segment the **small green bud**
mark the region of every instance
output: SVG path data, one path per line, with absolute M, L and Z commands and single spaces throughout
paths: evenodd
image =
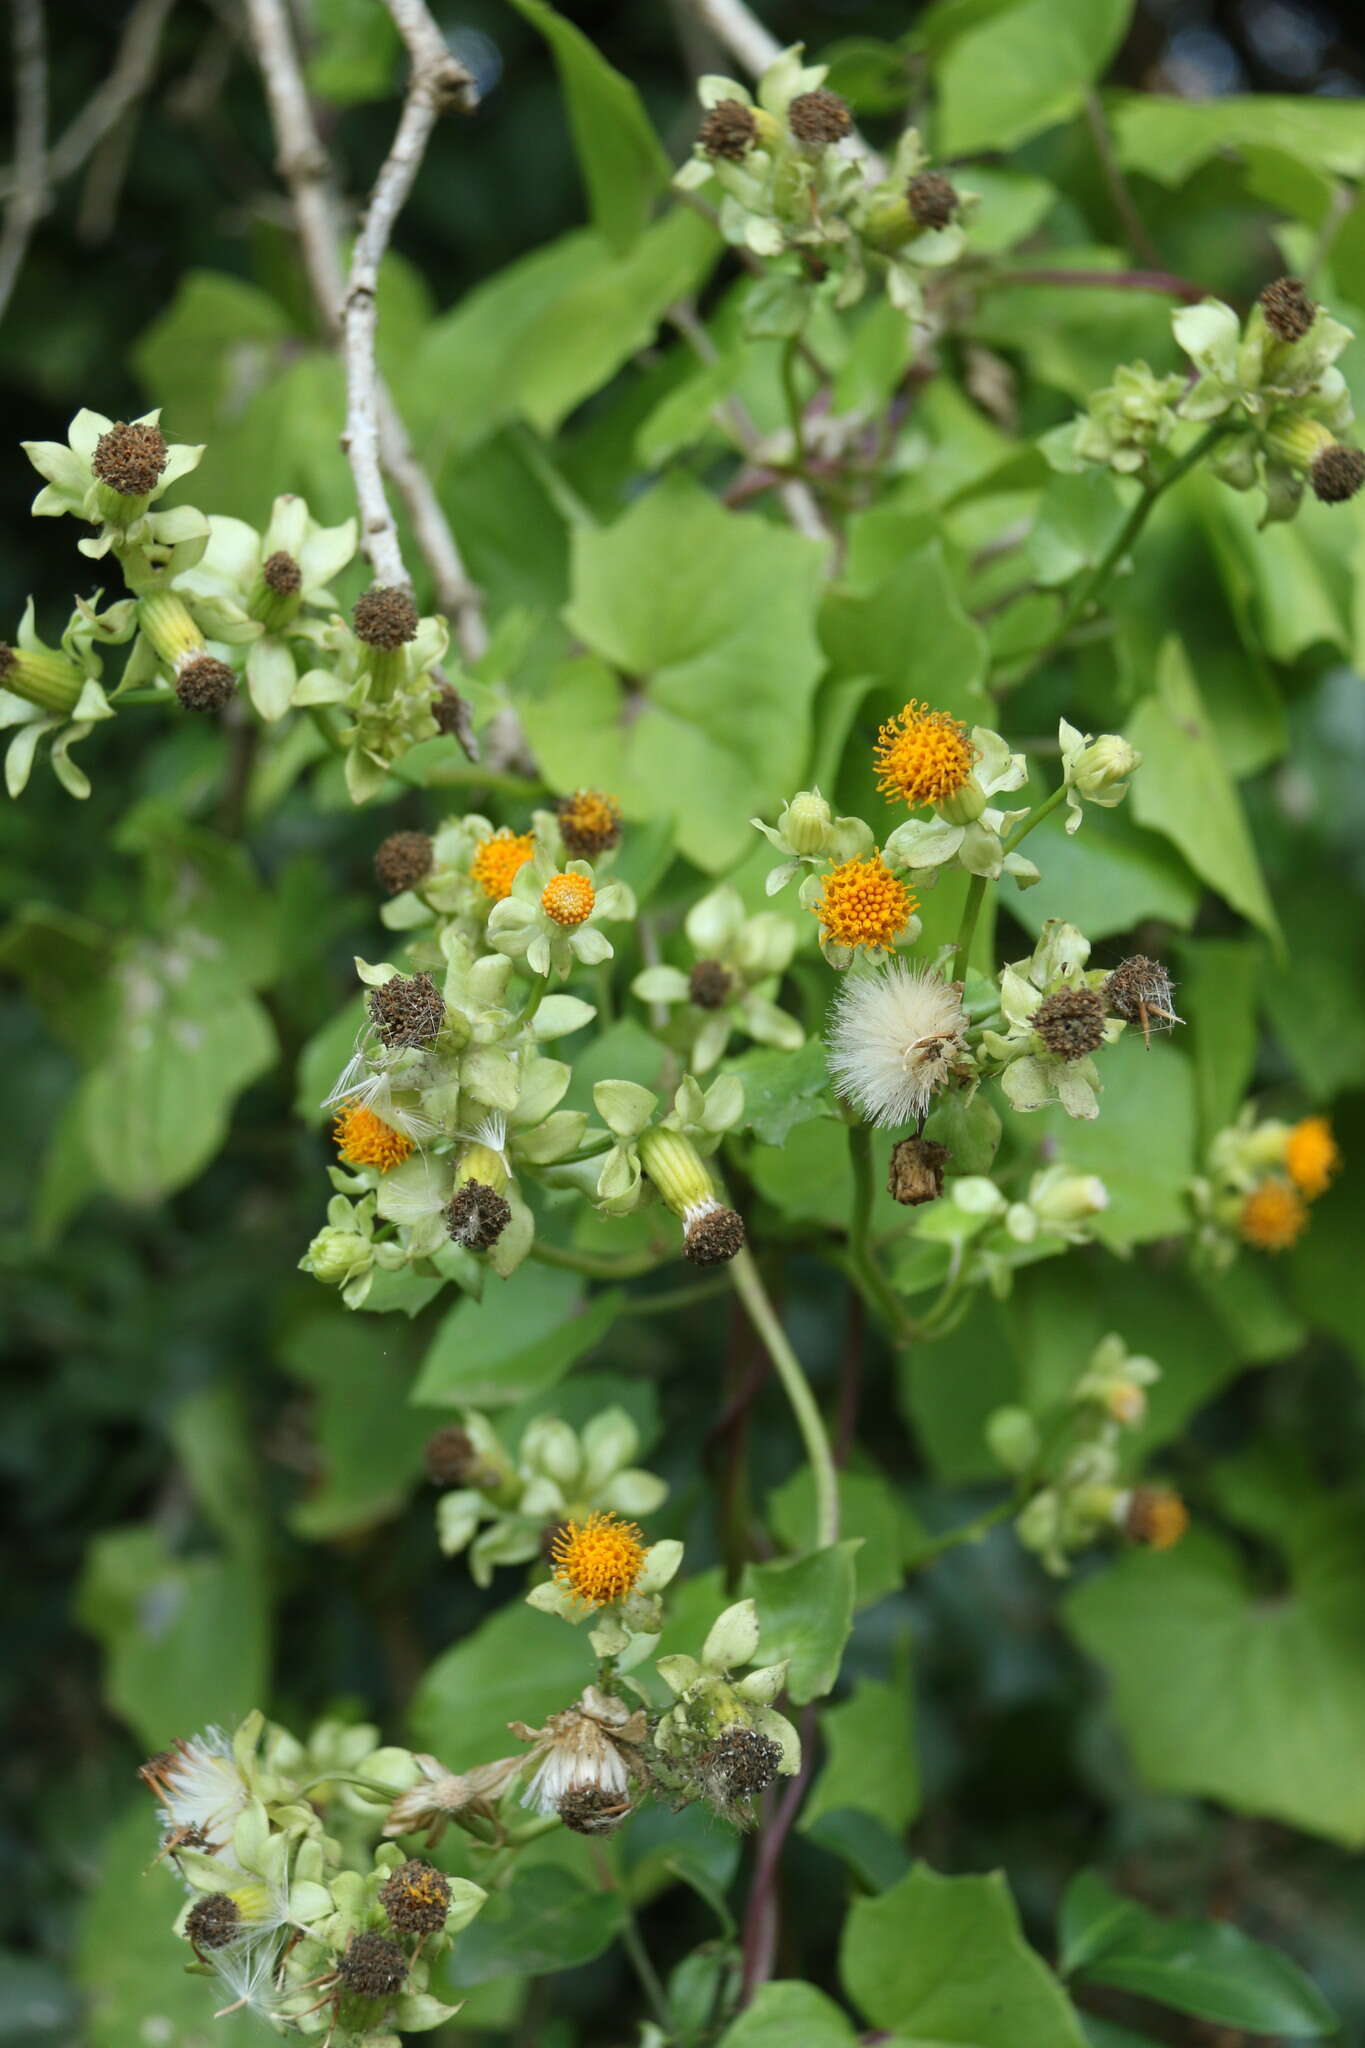
M 692 1142 L 680 1132 L 662 1127 L 653 1127 L 642 1132 L 639 1139 L 639 1153 L 643 1169 L 673 1214 L 684 1219 L 689 1211 L 705 1204 L 715 1205 L 716 1192 L 708 1170 Z
M 986 1440 L 992 1455 L 1009 1472 L 1020 1475 L 1036 1462 L 1040 1448 L 1040 1437 L 1035 1423 L 1027 1411 L 1017 1406 L 1007 1406 L 995 1410 L 986 1422 Z
M 172 590 L 157 590 L 139 598 L 137 610 L 138 624 L 163 663 L 175 674 L 188 660 L 205 652 L 205 638 L 183 598 Z
M 965 826 L 979 819 L 987 807 L 988 799 L 973 776 L 966 781 L 955 793 L 941 801 L 936 807 L 940 816 L 951 824 Z
M 833 826 L 833 815 L 830 804 L 817 791 L 799 792 L 785 808 L 778 821 L 778 826 L 793 854 L 805 856 L 819 855 L 827 850 Z
M 1127 740 L 1118 735 L 1104 734 L 1084 747 L 1067 764 L 1069 783 L 1084 797 L 1105 807 L 1115 806 L 1126 795 L 1128 779 L 1141 764 L 1142 756 Z
M 301 1264 L 323 1284 L 341 1286 L 366 1268 L 374 1256 L 371 1240 L 359 1234 L 340 1227 L 327 1226 L 314 1237 Z
M 84 687 L 84 678 L 74 664 L 56 652 L 18 649 L 0 642 L 0 687 L 55 716 L 70 716 Z

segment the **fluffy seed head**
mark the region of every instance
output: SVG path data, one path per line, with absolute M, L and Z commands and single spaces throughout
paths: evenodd
M 1311 1201 L 1324 1194 L 1342 1162 L 1329 1119 L 1319 1114 L 1301 1120 L 1291 1129 L 1286 1144 L 1285 1165 L 1290 1178 L 1301 1194 Z
M 557 1810 L 561 1822 L 573 1832 L 596 1837 L 614 1832 L 631 1811 L 630 1799 L 603 1786 L 585 1784 L 568 1788 L 558 1800 Z
M 1324 449 L 1311 463 L 1309 471 L 1310 486 L 1319 501 L 1329 504 L 1343 503 L 1353 498 L 1365 483 L 1365 452 L 1341 443 L 1334 443 Z
M 359 1998 L 376 1999 L 391 1997 L 401 1989 L 407 1974 L 406 1958 L 399 1944 L 391 1938 L 372 1931 L 353 1933 L 337 1963 L 337 1973 L 348 1991 Z
M 339 1157 L 347 1164 L 358 1167 L 372 1166 L 385 1173 L 402 1164 L 414 1151 L 413 1143 L 406 1134 L 389 1125 L 363 1104 L 351 1103 L 341 1105 L 334 1117 L 333 1136 Z
M 1258 296 L 1267 324 L 1275 335 L 1286 342 L 1295 342 L 1307 334 L 1312 326 L 1318 309 L 1299 279 L 1287 275 L 1267 285 Z
M 935 1091 L 944 1085 L 962 1048 L 965 1025 L 959 984 L 945 982 L 926 966 L 894 963 L 879 973 L 845 977 L 834 1001 L 827 1040 L 827 1060 L 837 1087 L 876 1126 L 892 1129 L 923 1118 Z
M 201 654 L 193 657 L 177 670 L 174 681 L 175 691 L 183 709 L 214 714 L 221 710 L 233 695 L 236 685 L 235 672 L 225 663 L 211 655 Z
M 906 188 L 906 196 L 912 217 L 920 228 L 929 230 L 940 229 L 949 225 L 958 205 L 958 195 L 951 181 L 940 173 L 925 170 L 910 178 Z
M 811 907 L 830 943 L 851 948 L 863 947 L 873 950 L 891 950 L 918 905 L 916 897 L 886 868 L 876 849 L 868 859 L 851 859 L 833 868 L 824 878 L 820 901 Z
M 778 1773 L 782 1752 L 777 1742 L 744 1723 L 737 1722 L 727 1726 L 698 1759 L 699 1771 L 709 1792 L 723 1804 L 756 1796 L 773 1783 Z
M 561 835 L 566 848 L 572 857 L 594 859 L 617 845 L 621 839 L 622 821 L 620 809 L 613 799 L 599 792 L 581 789 L 558 802 L 557 813 Z
M 564 872 L 552 876 L 542 891 L 540 900 L 542 909 L 556 923 L 567 928 L 578 927 L 591 916 L 596 898 L 594 885 L 587 876 Z
M 400 587 L 374 585 L 358 599 L 353 610 L 353 625 L 357 638 L 369 646 L 383 650 L 393 650 L 415 639 L 418 622 L 416 610 L 410 592 Z
M 741 161 L 756 140 L 757 126 L 752 109 L 732 97 L 717 102 L 706 114 L 699 129 L 698 142 L 704 153 L 713 158 Z
M 706 1268 L 726 1263 L 735 1257 L 747 1241 L 743 1219 L 732 1209 L 712 1203 L 685 1225 L 683 1253 L 694 1265 Z
M 148 422 L 130 424 L 119 422 L 99 437 L 92 458 L 92 472 L 103 483 L 118 494 L 134 498 L 146 497 L 154 490 L 165 468 L 169 451 L 160 427 Z
M 235 1900 L 222 1891 L 200 1895 L 188 1912 L 184 1925 L 185 1936 L 198 1949 L 216 1949 L 226 1946 L 235 1939 L 240 1927 L 240 1912 Z
M 1145 1031 L 1171 1029 L 1178 1020 L 1172 1006 L 1173 984 L 1163 964 L 1146 956 L 1136 955 L 1125 959 L 1111 972 L 1101 991 L 1107 1009 L 1127 1022 L 1139 1022 Z
M 1239 1234 L 1245 1242 L 1258 1249 L 1276 1252 L 1286 1250 L 1296 1242 L 1309 1221 L 1307 1207 L 1299 1190 L 1287 1181 L 1273 1175 L 1263 1181 L 1244 1198 L 1238 1221 Z
M 969 781 L 977 754 L 963 723 L 912 699 L 899 714 L 880 728 L 874 758 L 879 775 L 878 788 L 883 795 L 905 801 L 912 809 L 942 803 L 960 792 Z
M 948 1147 L 926 1139 L 914 1137 L 900 1140 L 892 1150 L 887 1187 L 893 1198 L 902 1205 L 917 1206 L 940 1198 L 943 1191 L 945 1165 L 951 1154 Z
M 853 122 L 849 107 L 841 97 L 824 87 L 797 95 L 791 102 L 788 111 L 788 119 L 791 132 L 800 142 L 813 147 L 822 147 L 839 141 L 852 132 Z
M 701 959 L 694 964 L 689 975 L 689 997 L 694 1004 L 708 1010 L 723 1007 L 732 986 L 732 974 L 721 962 L 710 959 Z
M 388 895 L 393 896 L 416 886 L 430 874 L 433 858 L 433 842 L 428 834 L 417 831 L 400 831 L 392 834 L 381 843 L 374 856 L 374 871 L 378 882 Z
M 592 1512 L 582 1524 L 572 1520 L 558 1533 L 553 1550 L 554 1580 L 585 1606 L 594 1608 L 624 1599 L 634 1587 L 644 1566 L 645 1550 L 640 1529 L 610 1510 Z
M 381 986 L 371 989 L 369 999 L 371 1018 L 383 1043 L 390 1048 L 429 1045 L 439 1034 L 445 1019 L 444 999 L 430 974 L 424 972 L 413 976 L 397 975 Z
M 268 588 L 279 595 L 293 595 L 300 591 L 302 584 L 302 572 L 298 561 L 286 551 L 278 550 L 265 559 L 262 565 L 262 577 Z
M 478 1180 L 468 1180 L 457 1189 L 445 1211 L 447 1230 L 452 1240 L 472 1253 L 486 1252 L 496 1244 L 511 1218 L 511 1207 L 502 1194 Z
M 1081 985 L 1062 987 L 1044 999 L 1033 1014 L 1033 1027 L 1046 1049 L 1055 1056 L 1067 1062 L 1074 1062 L 1097 1050 L 1104 1041 L 1105 1001 L 1101 993 Z
M 1124 1521 L 1124 1532 L 1130 1542 L 1159 1551 L 1170 1549 L 1179 1542 L 1189 1526 L 1189 1513 L 1180 1496 L 1168 1488 L 1143 1485 L 1133 1490 Z
M 517 873 L 534 854 L 535 844 L 533 834 L 512 834 L 504 828 L 482 842 L 475 853 L 470 869 L 471 877 L 482 889 L 491 902 L 501 901 L 508 896 Z
M 433 1866 L 420 1858 L 412 1858 L 397 1866 L 379 1892 L 379 1899 L 393 1928 L 400 1933 L 433 1934 L 444 1927 L 451 1901 L 451 1887 L 448 1878 Z

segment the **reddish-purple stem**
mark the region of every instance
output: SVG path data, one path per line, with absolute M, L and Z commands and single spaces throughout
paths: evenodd
M 748 2005 L 758 1990 L 771 1977 L 776 1955 L 779 1921 L 776 1888 L 781 1854 L 804 1797 L 814 1765 L 815 1707 L 808 1704 L 802 1715 L 800 1730 L 802 1762 L 798 1773 L 789 1780 L 771 1817 L 765 1821 L 758 1840 L 753 1877 L 745 1913 L 742 1946 L 741 2009 Z

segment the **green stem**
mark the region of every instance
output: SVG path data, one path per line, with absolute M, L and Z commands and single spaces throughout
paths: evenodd
M 907 1345 L 913 1332 L 888 1279 L 881 1270 L 872 1245 L 870 1227 L 874 1195 L 872 1159 L 872 1128 L 865 1123 L 849 1125 L 849 1146 L 854 1185 L 854 1197 L 847 1251 L 849 1274 L 866 1301 L 885 1322 L 896 1344 Z
M 792 336 L 785 343 L 781 358 L 781 377 L 793 439 L 793 468 L 799 472 L 805 466 L 804 409 L 797 382 L 796 367 L 800 352 L 800 336 Z
M 911 1568 L 917 1570 L 960 1545 L 978 1540 L 1000 1523 L 1010 1518 L 1016 1512 L 1016 1502 L 1011 1496 L 964 1524 L 927 1544 L 912 1559 Z
M 308 706 L 308 713 L 310 720 L 326 742 L 330 750 L 344 757 L 347 751 L 328 714 L 329 707 L 325 705 Z
M 749 1249 L 745 1246 L 730 1262 L 728 1271 L 739 1298 L 780 1379 L 798 1425 L 814 1479 L 817 1547 L 826 1547 L 838 1540 L 839 1502 L 836 1471 L 830 1444 L 815 1398 L 799 1360 L 786 1335 Z
M 973 874 L 968 888 L 954 952 L 950 979 L 963 982 L 966 972 L 969 952 L 984 899 L 987 878 Z
M 1021 841 L 1061 803 L 1067 794 L 1065 780 L 1045 799 L 1038 804 L 1030 812 L 1003 841 L 1002 851 L 1006 853 L 1013 851 Z
M 536 1240 L 531 1247 L 530 1256 L 539 1263 L 580 1273 L 587 1277 L 605 1280 L 624 1280 L 654 1271 L 670 1261 L 650 1251 L 614 1257 L 582 1252 Z
M 633 1297 L 623 1304 L 621 1314 L 644 1317 L 684 1310 L 728 1288 L 729 1282 L 727 1276 L 721 1275 L 709 1280 L 699 1280 L 689 1285 L 661 1291 L 655 1294 Z

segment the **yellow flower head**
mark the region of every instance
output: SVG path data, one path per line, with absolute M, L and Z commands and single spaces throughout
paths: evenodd
M 352 1103 L 341 1105 L 334 1118 L 334 1140 L 341 1160 L 352 1166 L 373 1166 L 384 1174 L 402 1164 L 414 1151 L 413 1143 L 404 1133 L 390 1126 L 365 1106 Z
M 618 844 L 621 836 L 622 821 L 620 808 L 613 799 L 597 791 L 580 789 L 559 803 L 557 813 L 561 834 L 566 847 L 573 856 L 592 859 Z
M 1307 1208 L 1299 1191 L 1286 1180 L 1273 1176 L 1262 1181 L 1243 1201 L 1238 1223 L 1239 1232 L 1244 1241 L 1260 1250 L 1281 1251 L 1293 1245 L 1308 1223 Z
M 586 1607 L 597 1607 L 622 1600 L 633 1589 L 643 1568 L 646 1552 L 638 1525 L 621 1520 L 613 1511 L 593 1511 L 583 1524 L 571 1521 L 559 1530 L 552 1545 L 553 1578 Z
M 913 808 L 939 804 L 958 794 L 969 781 L 977 754 L 964 724 L 913 699 L 896 717 L 881 726 L 874 756 L 879 775 L 878 790 L 888 797 L 901 799 Z
M 509 895 L 514 879 L 521 868 L 535 853 L 534 839 L 531 834 L 514 834 L 504 829 L 483 841 L 476 851 L 470 870 L 471 878 L 479 884 L 491 902 L 501 901 Z
M 876 849 L 868 859 L 852 859 L 833 868 L 825 877 L 820 901 L 811 907 L 829 941 L 840 946 L 890 950 L 917 907 L 917 898 L 886 868 Z
M 540 899 L 542 910 L 560 926 L 575 927 L 585 922 L 592 913 L 596 899 L 593 882 L 586 876 L 562 872 L 551 877 L 543 889 Z
M 1172 1548 L 1181 1540 L 1189 1525 L 1189 1512 L 1179 1494 L 1164 1487 L 1138 1485 L 1132 1495 L 1123 1529 L 1130 1541 L 1160 1552 Z
M 1290 1131 L 1286 1145 L 1285 1164 L 1291 1180 L 1303 1196 L 1312 1201 L 1324 1193 L 1341 1164 L 1341 1155 L 1334 1139 L 1330 1122 L 1325 1116 L 1315 1115 L 1302 1120 Z

